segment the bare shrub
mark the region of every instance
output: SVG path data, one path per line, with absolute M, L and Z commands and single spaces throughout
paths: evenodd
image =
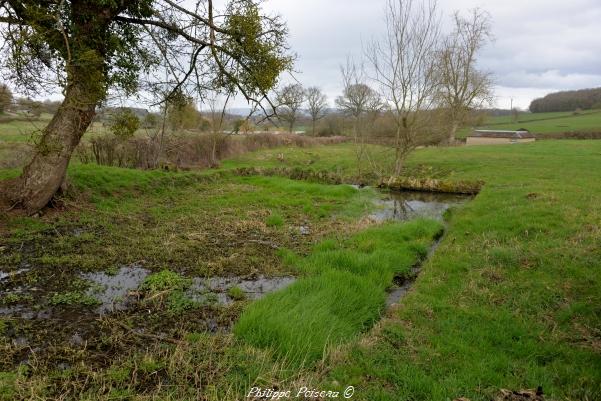
M 111 135 L 107 135 L 93 138 L 90 142 L 80 144 L 76 152 L 78 159 L 83 163 L 96 163 L 102 165 L 144 169 L 149 169 L 172 166 L 180 169 L 195 168 L 212 168 L 217 166 L 216 161 L 254 151 L 285 146 L 307 147 L 342 143 L 348 141 L 348 137 L 339 136 L 314 138 L 293 134 L 281 134 L 259 133 L 239 136 L 222 136 L 214 137 L 210 134 L 172 136 L 166 139 L 163 154 L 157 155 L 159 148 L 157 141 L 150 137 L 136 137 L 125 140 L 121 140 Z
M 338 136 L 343 136 L 345 129 L 345 121 L 343 115 L 333 114 L 329 114 L 321 121 L 318 127 L 317 132 L 317 136 L 323 137 Z

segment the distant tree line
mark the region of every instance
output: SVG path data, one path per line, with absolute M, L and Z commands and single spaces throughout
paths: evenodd
M 588 110 L 601 108 L 601 88 L 595 88 L 593 89 L 586 89 L 571 91 L 565 91 L 548 94 L 544 97 L 536 99 L 532 101 L 529 108 L 531 112 L 535 113 L 550 112 L 562 112 L 579 110 Z

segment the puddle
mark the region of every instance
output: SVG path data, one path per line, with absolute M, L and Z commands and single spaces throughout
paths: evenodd
M 137 265 L 123 266 L 113 274 L 105 272 L 83 273 L 79 276 L 91 283 L 85 294 L 99 301 L 100 305 L 94 309 L 94 314 L 104 315 L 113 312 L 126 310 L 134 306 L 137 301 L 136 292 L 145 279 L 152 272 Z M 193 300 L 198 302 L 225 305 L 231 305 L 235 300 L 230 294 L 230 290 L 235 287 L 239 289 L 238 293 L 239 299 L 256 300 L 269 293 L 281 289 L 293 283 L 296 279 L 292 276 L 270 277 L 261 275 L 253 279 L 242 277 L 230 277 L 192 278 L 192 284 L 186 294 Z M 0 316 L 5 315 L 20 316 L 25 319 L 47 319 L 51 317 L 62 318 L 67 318 L 60 307 L 54 307 L 47 309 L 39 309 L 19 304 L 0 306 Z M 10 292 L 17 294 L 30 294 L 38 288 L 29 288 L 24 290 L 20 287 Z M 81 316 L 75 312 L 69 311 L 66 315 Z M 5 278 L 17 273 L 13 272 L 1 277 Z M 82 309 L 80 313 L 88 314 Z
M 0 271 L 0 282 L 1 282 L 11 277 L 14 277 L 26 272 L 30 270 L 29 269 L 23 268 L 15 271 L 6 272 Z
M 403 279 L 399 282 L 395 282 L 394 286 L 388 290 L 388 296 L 386 300 L 386 307 L 389 308 L 394 305 L 398 303 L 405 294 L 406 294 L 413 284 L 418 274 L 421 269 L 418 267 L 411 268 L 411 272 L 408 277 Z
M 464 204 L 471 200 L 471 196 L 453 194 L 424 192 L 406 191 L 401 192 L 391 192 L 387 193 L 387 199 L 382 200 L 377 202 L 379 210 L 368 216 L 377 222 L 389 220 L 397 220 L 406 221 L 418 218 L 427 218 L 439 220 L 443 220 L 444 212 L 452 207 Z
M 83 278 L 88 280 L 92 283 L 91 287 L 87 290 L 87 294 L 97 299 L 102 304 L 95 310 L 102 315 L 113 311 L 124 310 L 130 306 L 132 300 L 129 292 L 136 290 L 143 281 L 151 272 L 135 265 L 133 266 L 123 266 L 114 274 L 108 274 L 105 272 L 87 273 L 82 275 Z
M 297 279 L 291 276 L 273 277 L 266 277 L 261 275 L 254 279 L 246 279 L 239 277 L 231 277 L 193 278 L 193 284 L 186 294 L 196 301 L 201 302 L 213 301 L 219 304 L 226 305 L 230 304 L 235 301 L 228 293 L 229 290 L 235 287 L 239 288 L 244 294 L 246 299 L 254 300 L 258 299 L 271 292 L 282 289 L 293 283 Z
M 17 306 L 12 306 L 0 307 L 0 316 L 5 315 L 9 315 L 18 313 L 24 310 L 24 307 L 19 305 L 15 305 Z

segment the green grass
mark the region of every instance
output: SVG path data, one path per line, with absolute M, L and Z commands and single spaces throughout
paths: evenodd
M 145 292 L 144 303 L 156 307 L 164 304 L 168 312 L 172 314 L 180 314 L 187 310 L 198 308 L 200 305 L 188 297 L 185 292 L 192 284 L 192 280 L 168 269 L 149 275 L 144 281 L 140 287 L 141 291 Z
M 267 217 L 266 221 L 266 225 L 269 227 L 280 227 L 284 225 L 284 219 L 281 215 L 277 214 L 271 214 Z
M 482 193 L 460 211 L 452 213 L 448 232 L 433 258 L 427 263 L 414 288 L 396 313 L 362 341 L 325 362 L 325 370 L 307 374 L 307 380 L 317 387 L 332 388 L 354 385 L 358 389 L 354 398 L 361 400 L 433 400 L 466 397 L 472 400 L 491 400 L 503 388 L 517 389 L 542 387 L 548 398 L 556 400 L 591 400 L 601 398 L 601 360 L 599 344 L 601 325 L 601 246 L 601 141 L 562 140 L 520 145 L 422 149 L 410 156 L 408 164 L 409 171 L 439 175 L 446 178 L 472 180 L 483 179 L 486 183 Z M 351 146 L 342 145 L 307 154 L 297 152 L 286 156 L 290 166 L 309 166 L 316 169 L 331 168 L 328 151 L 343 164 L 354 158 Z M 260 152 L 229 162 L 234 164 L 276 164 L 277 158 L 269 152 Z
M 528 129 L 530 132 L 543 134 L 548 133 L 579 132 L 601 132 L 601 111 L 597 110 L 591 110 L 575 114 L 571 112 L 539 113 L 520 113 L 516 122 L 512 116 L 489 117 L 483 125 L 478 127 L 480 129 L 503 130 L 516 130 L 522 128 Z M 459 137 L 464 137 L 471 133 L 472 128 L 466 128 L 460 131 Z
M 80 291 L 68 291 L 70 292 L 59 293 L 55 293 L 50 297 L 49 304 L 54 306 L 61 305 L 66 305 L 70 306 L 74 305 L 93 306 L 100 304 L 98 300 L 93 297 L 86 294 Z
M 177 273 L 167 269 L 157 272 L 147 277 L 142 284 L 141 289 L 147 291 L 152 295 L 153 295 L 159 292 L 166 291 L 183 290 L 188 288 L 191 284 L 191 280 L 181 276 Z
M 427 162 L 440 169 L 452 169 L 455 175 L 465 179 L 482 178 L 488 183 L 478 197 L 453 217 L 452 223 L 440 247 L 424 269 L 415 287 L 393 318 L 386 322 L 380 332 L 371 333 L 371 346 L 357 345 L 340 361 L 328 367 L 330 373 L 321 386 L 335 382 L 356 386 L 359 390 L 355 396 L 361 400 L 426 400 L 451 399 L 462 396 L 474 400 L 490 400 L 503 388 L 517 389 L 542 387 L 550 399 L 591 400 L 601 398 L 601 357 L 599 351 L 599 331 L 601 327 L 601 247 L 601 168 L 601 141 L 560 141 L 519 146 L 443 149 L 431 149 L 418 152 L 411 159 L 411 163 Z
M 239 300 L 243 300 L 247 297 L 243 290 L 236 286 L 232 287 L 230 287 L 227 291 L 228 296 L 234 300 L 241 301 Z
M 52 268 L 58 266 L 92 271 L 145 260 L 147 267 L 158 270 L 170 265 L 193 270 L 201 277 L 224 269 L 229 273 L 245 273 L 249 269 L 258 268 L 261 272 L 274 271 L 277 263 L 273 250 L 268 250 L 267 254 L 272 256 L 270 260 L 261 262 L 256 258 L 265 256 L 264 246 L 256 243 L 243 243 L 246 238 L 260 236 L 270 239 L 282 235 L 279 231 L 283 224 L 297 227 L 309 222 L 317 235 L 364 214 L 373 207 L 372 201 L 376 196 L 375 191 L 359 191 L 349 186 L 329 186 L 315 183 L 301 182 L 279 177 L 238 177 L 234 175 L 211 179 L 210 174 L 194 173 L 169 173 L 158 171 L 142 171 L 92 165 L 72 165 L 69 171 L 71 183 L 79 194 L 77 199 L 66 198 L 67 206 L 73 205 L 72 210 L 60 214 L 57 222 L 25 217 L 15 218 L 7 223 L 13 234 L 7 240 L 8 244 L 36 241 L 46 241 L 46 246 L 30 256 L 33 262 Z M 239 250 L 237 258 L 227 260 L 223 255 L 230 248 Z M 68 234 L 76 228 L 84 229 L 83 235 L 57 235 L 54 229 Z M 0 265 L 14 257 L 12 253 L 0 254 Z M 285 235 L 275 241 L 285 244 L 289 236 Z M 4 175 L 13 177 L 16 171 L 11 170 Z M 338 221 L 331 227 L 331 219 Z M 230 271 L 230 265 L 238 270 Z M 217 239 L 217 247 L 212 245 Z
M 273 348 L 278 356 L 300 364 L 310 364 L 321 358 L 329 348 L 350 340 L 373 325 L 382 311 L 386 295 L 386 288 L 390 286 L 394 276 L 407 276 L 412 266 L 426 254 L 428 246 L 442 227 L 437 223 L 430 221 L 418 221 L 405 224 L 391 224 L 366 230 L 339 244 L 329 240 L 317 245 L 310 255 L 304 258 L 288 255 L 288 263 L 294 265 L 304 277 L 285 289 L 250 305 L 242 315 L 234 330 L 239 337 L 256 346 Z
M 8 122 L 0 122 L 0 144 L 3 142 L 30 142 L 33 134 L 40 132 L 47 124 L 52 119 L 50 115 L 45 114 L 38 118 L 33 118 L 29 121 L 19 120 L 20 119 Z
M 21 303 L 21 304 L 33 301 L 33 297 L 31 295 L 27 294 L 23 294 L 9 293 L 10 294 L 6 294 L 1 298 L 0 299 L 0 305 L 8 305 Z

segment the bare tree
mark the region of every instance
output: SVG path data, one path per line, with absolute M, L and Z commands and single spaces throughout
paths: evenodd
M 429 121 L 427 110 L 432 109 L 437 83 L 434 66 L 440 35 L 440 23 L 435 0 L 424 3 L 411 0 L 387 0 L 385 23 L 386 30 L 382 40 L 372 42 L 365 51 L 373 69 L 373 79 L 379 83 L 381 94 L 394 115 L 396 130 L 392 144 L 395 151 L 394 175 L 401 174 L 406 157 L 418 144 L 417 138 L 419 134 L 426 131 Z
M 225 141 L 228 135 L 232 134 L 236 131 L 226 132 L 224 125 L 227 108 L 231 97 L 231 93 L 227 93 L 222 100 L 217 92 L 212 97 L 208 99 L 208 104 L 209 108 L 208 117 L 210 127 L 211 149 L 211 154 L 210 167 L 213 168 L 219 167 L 219 158 L 218 151 L 219 145 Z
M 335 102 L 338 108 L 348 115 L 355 119 L 355 131 L 357 131 L 359 118 L 370 110 L 376 109 L 381 106 L 381 100 L 379 94 L 367 84 L 367 79 L 364 72 L 363 66 L 358 66 L 353 60 L 349 58 L 345 66 L 341 66 L 341 72 L 343 80 L 343 94 L 336 98 Z
M 287 123 L 289 132 L 292 132 L 300 111 L 305 99 L 305 91 L 300 84 L 292 84 L 283 87 L 276 93 L 276 97 L 277 107 L 276 107 L 278 118 Z
M 448 142 L 453 144 L 458 128 L 466 122 L 471 111 L 491 104 L 493 99 L 493 83 L 490 74 L 477 69 L 477 55 L 482 48 L 491 38 L 491 27 L 489 14 L 479 9 L 473 9 L 468 17 L 463 17 L 458 13 L 454 13 L 454 31 L 444 39 L 442 48 L 439 53 L 437 65 L 437 71 L 440 81 L 438 94 L 441 107 L 448 112 Z
M 306 99 L 309 113 L 311 117 L 312 123 L 312 135 L 315 136 L 316 134 L 316 123 L 326 115 L 328 105 L 327 96 L 323 94 L 320 88 L 316 87 L 311 87 L 306 90 Z
M 358 66 L 352 59 L 348 58 L 346 65 L 341 67 L 341 71 L 343 80 L 343 94 L 335 100 L 337 107 L 346 115 L 351 117 L 353 121 L 353 137 L 358 165 L 359 176 L 362 176 L 362 166 L 366 155 L 367 136 L 368 132 L 364 124 L 366 116 L 374 117 L 383 107 L 383 103 L 378 93 L 367 84 L 367 80 L 362 66 Z

